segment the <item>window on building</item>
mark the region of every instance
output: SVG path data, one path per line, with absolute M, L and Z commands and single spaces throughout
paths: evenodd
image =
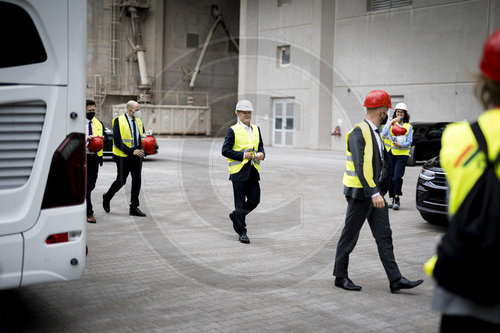
M 194 33 L 187 33 L 186 38 L 186 47 L 189 48 L 196 48 L 198 47 L 199 39 L 199 35 Z
M 370 11 L 374 11 L 388 9 L 412 5 L 412 0 L 368 0 L 367 3 L 367 10 Z
M 284 46 L 279 46 L 278 48 L 278 52 L 279 66 L 282 67 L 288 66 L 290 63 L 290 45 L 286 45 Z
M 278 7 L 287 6 L 291 4 L 291 0 L 277 0 L 277 3 Z

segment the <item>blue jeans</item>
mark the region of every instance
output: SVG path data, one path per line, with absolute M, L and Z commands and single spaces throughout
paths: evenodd
M 389 189 L 389 197 L 394 199 L 394 196 L 398 196 L 402 195 L 402 191 L 403 177 L 405 172 L 405 168 L 407 163 L 408 157 L 407 155 L 393 155 L 391 151 L 391 178 Z

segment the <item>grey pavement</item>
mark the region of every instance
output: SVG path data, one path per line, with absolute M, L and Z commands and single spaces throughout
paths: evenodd
M 220 154 L 223 138 L 159 138 L 159 154 L 148 157 L 143 166 L 140 208 L 148 215 L 144 218 L 128 216 L 130 180 L 111 202 L 111 211 L 108 215 L 102 208 L 102 196 L 116 176 L 115 164 L 108 158 L 100 171 L 93 199 L 97 224 L 87 226 L 89 252 L 84 275 L 80 280 L 31 286 L 16 290 L 0 292 L 0 319 L 15 331 L 38 332 L 438 332 L 439 315 L 430 309 L 433 281 L 424 274 L 421 266 L 432 256 L 443 229 L 426 223 L 415 208 L 415 186 L 420 166 L 406 168 L 401 210 L 390 212 L 396 259 L 404 276 L 410 279 L 425 279 L 421 287 L 391 295 L 388 281 L 379 259 L 374 239 L 367 224 L 363 228 L 357 246 L 351 256 L 349 273 L 354 282 L 364 287 L 361 292 L 350 292 L 334 287 L 332 272 L 336 246 L 344 221 L 346 206 L 341 183 L 346 158 L 342 152 L 266 147 L 266 158 L 261 167 L 261 205 L 247 217 L 249 245 L 239 243 L 228 216 L 233 206 L 232 184 L 228 179 L 227 162 Z

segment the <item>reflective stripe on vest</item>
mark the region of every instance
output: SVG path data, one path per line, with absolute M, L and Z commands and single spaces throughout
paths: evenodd
M 129 123 L 127 118 L 125 114 L 114 118 L 112 122 L 113 129 L 114 127 L 114 122 L 118 120 L 119 124 L 120 134 L 122 141 L 127 147 L 132 148 L 132 144 L 133 140 L 131 131 Z M 135 118 L 136 124 L 139 130 L 139 141 L 142 142 L 143 126 L 141 118 Z M 117 147 L 113 143 L 113 154 L 119 156 L 124 157 L 129 156 L 123 152 Z
M 95 117 L 92 118 L 93 128 L 93 135 L 96 136 L 103 136 L 103 127 L 101 122 Z M 103 155 L 103 149 L 97 152 L 98 157 Z
M 484 154 L 478 150 L 478 145 L 468 122 L 464 122 L 448 124 L 442 136 L 442 148 L 440 154 L 440 163 L 445 172 L 449 186 L 449 197 L 448 212 L 451 217 L 455 214 L 479 178 L 484 172 L 486 166 Z M 498 124 L 500 124 L 500 108 L 491 110 L 485 112 L 479 116 L 478 121 L 488 146 L 489 159 L 494 160 L 500 150 L 499 129 Z M 500 162 L 496 167 L 496 173 L 500 180 Z
M 358 127 L 361 129 L 362 133 L 365 143 L 364 153 L 363 174 L 367 182 L 370 187 L 376 187 L 373 178 L 373 166 L 372 162 L 373 158 L 373 145 L 370 126 L 364 120 L 356 125 L 351 131 L 346 134 L 346 167 L 343 178 L 343 184 L 348 187 L 355 188 L 362 188 L 362 185 L 356 173 L 355 166 L 352 159 L 352 154 L 349 150 L 348 141 L 349 136 L 354 129 L 354 128 Z
M 392 154 L 395 155 L 405 155 L 409 156 L 410 150 L 410 146 L 408 147 L 398 147 L 393 144 L 393 138 L 392 131 L 393 125 L 391 125 L 387 138 L 387 139 L 383 140 L 387 150 L 388 151 L 392 150 Z M 412 126 L 408 123 L 404 123 L 402 127 L 403 127 L 407 130 L 405 134 L 402 136 L 405 136 L 405 140 Z
M 235 137 L 235 141 L 232 149 L 235 151 L 244 152 L 252 152 L 252 161 L 254 166 L 259 173 L 260 171 L 260 162 L 256 161 L 254 158 L 259 146 L 260 140 L 259 135 L 259 131 L 257 126 L 252 124 L 252 141 L 244 126 L 238 123 L 231 127 L 233 130 Z M 245 159 L 242 161 L 235 160 L 228 158 L 228 165 L 230 174 L 234 174 L 240 171 L 246 163 L 247 163 L 251 160 Z

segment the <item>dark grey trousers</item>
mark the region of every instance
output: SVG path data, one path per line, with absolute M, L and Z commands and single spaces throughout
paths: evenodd
M 346 197 L 348 204 L 345 223 L 337 247 L 333 275 L 340 278 L 347 277 L 348 273 L 349 255 L 353 250 L 357 242 L 361 228 L 367 219 L 377 245 L 379 256 L 390 282 L 397 280 L 402 277 L 395 260 L 392 241 L 392 231 L 390 227 L 387 204 L 384 208 L 378 209 L 373 207 L 371 199 L 363 200 L 358 200 L 350 197 Z

